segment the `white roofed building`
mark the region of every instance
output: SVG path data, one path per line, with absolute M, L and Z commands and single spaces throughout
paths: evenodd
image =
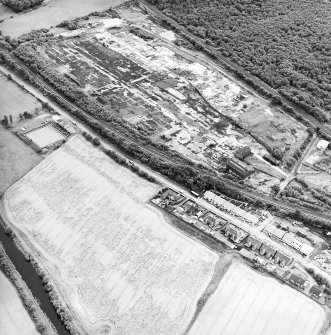
M 321 140 L 317 143 L 316 148 L 321 151 L 322 151 L 326 150 L 329 144 L 329 142 L 325 140 L 321 139 L 323 140 Z

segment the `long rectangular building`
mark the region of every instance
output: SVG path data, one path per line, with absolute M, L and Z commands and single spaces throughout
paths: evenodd
M 255 172 L 254 168 L 237 159 L 233 158 L 232 158 L 227 161 L 227 166 L 226 164 L 227 170 L 234 172 L 242 178 L 245 178 L 249 176 Z

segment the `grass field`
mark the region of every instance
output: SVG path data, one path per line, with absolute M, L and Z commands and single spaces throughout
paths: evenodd
M 265 277 L 252 270 L 245 265 L 238 263 L 233 263 L 221 281 L 217 290 L 208 301 L 188 335 L 199 335 L 203 334 L 214 335 L 242 335 L 315 335 L 320 334 L 321 329 L 325 320 L 326 316 L 323 308 L 302 294 L 287 286 L 282 285 L 273 279 Z
M 30 139 L 39 147 L 42 148 L 57 142 L 65 139 L 65 136 L 64 136 L 58 131 L 51 126 L 49 125 L 50 126 L 45 126 L 32 131 L 25 135 Z
M 39 163 L 43 159 L 33 149 L 23 142 L 9 131 L 5 129 L 0 125 L 0 193 L 4 192 L 4 191 Z
M 56 0 L 54 1 L 50 1 L 46 6 L 42 6 L 34 10 L 28 12 L 22 15 L 15 16 L 14 18 L 8 18 L 3 21 L 5 22 L 0 23 L 0 29 L 4 35 L 8 35 L 15 38 L 24 33 L 27 33 L 34 29 L 49 28 L 56 25 L 65 20 L 70 20 L 80 16 L 86 15 L 94 11 L 104 10 L 110 7 L 119 5 L 125 2 L 127 0 L 83 0 L 85 1 L 77 0 Z
M 13 81 L 9 80 L 0 72 L 0 119 L 2 120 L 4 115 L 12 115 L 14 121 L 18 118 L 19 114 L 25 111 L 33 112 L 36 107 L 40 108 L 41 106 L 39 102 L 31 95 L 29 93 L 25 93 L 20 87 L 16 85 Z
M 25 309 L 19 297 L 15 288 L 4 274 L 0 270 L 0 335 L 40 335 Z
M 34 255 L 40 254 L 39 259 L 49 271 L 62 295 L 88 334 L 110 333 L 114 334 L 157 335 L 183 334 L 195 314 L 199 298 L 203 295 L 212 279 L 218 256 L 206 247 L 184 235 L 166 223 L 161 212 L 147 204 L 147 200 L 156 193 L 159 187 L 140 178 L 135 174 L 114 162 L 87 142 L 82 137 L 76 136 L 50 156 L 6 192 L 4 202 L 8 219 L 25 235 Z

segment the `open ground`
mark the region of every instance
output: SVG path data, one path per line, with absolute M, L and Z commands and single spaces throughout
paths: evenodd
M 18 86 L 14 82 L 10 80 L 0 72 L 0 121 L 2 120 L 4 115 L 12 115 L 14 122 L 19 116 L 19 114 L 25 111 L 32 112 L 36 108 L 40 108 L 41 104 L 30 94 L 22 89 Z
M 235 262 L 231 266 L 221 281 L 218 288 L 208 301 L 195 323 L 190 330 L 189 335 L 198 335 L 205 334 L 212 335 L 216 334 L 229 335 L 255 335 L 259 334 L 268 335 L 315 335 L 320 334 L 325 320 L 325 313 L 322 307 L 310 299 L 294 290 L 277 282 L 275 279 L 267 278 L 250 269 L 245 265 Z
M 49 1 L 43 6 L 23 14 L 16 15 L 12 18 L 7 17 L 4 21 L 0 23 L 0 29 L 4 35 L 8 35 L 15 38 L 34 29 L 49 28 L 56 25 L 65 20 L 70 20 L 80 16 L 86 15 L 93 11 L 104 10 L 112 6 L 116 6 L 122 4 L 126 0 L 86 0 L 82 1 L 78 0 L 56 0 L 54 1 Z
M 33 149 L 23 142 L 9 131 L 5 129 L 0 125 L 0 193 L 2 193 L 15 182 L 19 180 L 23 176 L 34 167 L 42 160 L 42 157 L 37 154 Z
M 40 335 L 36 328 L 33 322 L 26 311 L 15 288 L 11 283 L 7 277 L 0 271 L 0 334 L 5 335 Z
M 216 253 L 187 237 L 166 223 L 161 213 L 145 203 L 159 188 L 141 178 L 115 163 L 102 153 L 77 135 L 46 159 L 7 191 L 4 197 L 6 213 L 34 254 L 49 272 L 67 304 L 89 334 L 111 333 L 124 334 L 182 334 L 195 314 L 198 302 L 212 280 L 218 257 Z
M 20 140 L 8 130 L 0 126 L 0 193 L 4 192 L 11 185 L 18 180 L 41 161 L 43 158 L 36 153 L 26 144 Z M 33 113 L 35 109 L 41 107 L 40 103 L 31 95 L 25 92 L 13 82 L 9 80 L 0 72 L 0 120 L 2 120 L 4 115 L 13 115 L 13 122 L 17 121 L 19 114 L 25 111 Z

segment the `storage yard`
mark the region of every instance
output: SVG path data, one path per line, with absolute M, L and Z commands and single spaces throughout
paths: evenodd
M 25 236 L 32 254 L 40 260 L 50 274 L 65 300 L 79 322 L 89 334 L 114 333 L 137 334 L 182 334 L 194 315 L 198 301 L 206 289 L 213 275 L 218 256 L 208 248 L 184 235 L 170 226 L 159 211 L 149 206 L 146 201 L 157 192 L 158 187 L 140 178 L 125 168 L 121 167 L 79 136 L 75 136 L 9 189 L 4 196 L 4 203 L 8 219 L 19 229 L 21 238 Z
M 25 309 L 21 300 L 15 288 L 6 276 L 0 271 L 0 291 L 1 295 L 0 302 L 0 334 L 5 335 L 38 335 L 40 334 L 37 330 L 33 322 Z
M 325 312 L 321 306 L 287 286 L 282 285 L 274 279 L 268 278 L 259 274 L 243 264 L 233 263 L 222 279 L 217 290 L 208 301 L 194 324 L 189 332 L 189 335 L 198 335 L 205 334 L 212 335 L 216 334 L 229 335 L 254 335 L 258 334 L 271 335 L 318 335 L 321 331 L 326 317 Z
M 123 6 L 116 9 L 121 18 L 93 18 L 81 23 L 81 28 L 73 32 L 61 28 L 53 31 L 63 37 L 56 43 L 38 46 L 38 52 L 60 72 L 106 107 L 109 111 L 122 117 L 141 133 L 176 150 L 191 159 L 223 172 L 226 167 L 227 160 L 233 157 L 238 149 L 249 146 L 256 158 L 248 162 L 252 174 L 237 175 L 237 179 L 249 176 L 248 184 L 267 193 L 271 193 L 272 185 L 278 185 L 280 179 L 286 178 L 286 174 L 279 168 L 274 168 L 271 163 L 261 158 L 271 150 L 278 149 L 286 159 L 298 149 L 307 136 L 306 128 L 299 123 L 242 87 L 230 78 L 219 68 L 200 55 L 196 57 L 189 50 L 175 45 L 176 35 L 152 22 L 149 17 L 133 6 Z

